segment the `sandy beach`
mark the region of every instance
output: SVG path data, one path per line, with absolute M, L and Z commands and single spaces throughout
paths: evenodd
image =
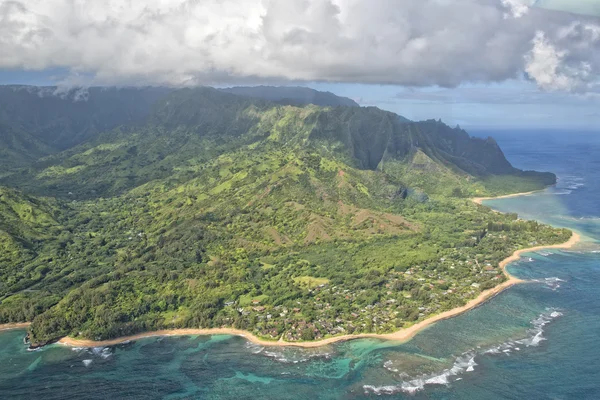
M 472 201 L 478 204 L 482 205 L 483 201 L 489 200 L 504 199 L 517 197 L 529 195 L 541 192 L 542 190 L 538 190 L 534 191 L 526 192 L 506 195 L 494 197 L 480 197 L 472 198 Z
M 539 246 L 518 250 L 501 262 L 500 266 L 508 279 L 507 281 L 491 289 L 482 292 L 477 298 L 473 299 L 463 306 L 438 314 L 409 327 L 390 334 L 363 334 L 338 336 L 311 342 L 286 342 L 282 340 L 276 341 L 264 340 L 249 332 L 231 328 L 195 329 L 184 329 L 164 330 L 142 333 L 130 336 L 101 341 L 87 340 L 64 337 L 57 342 L 63 345 L 75 347 L 94 347 L 115 345 L 144 338 L 168 336 L 215 335 L 232 335 L 242 337 L 254 343 L 266 346 L 314 348 L 344 341 L 365 338 L 372 338 L 403 342 L 410 340 L 420 331 L 440 321 L 460 315 L 479 306 L 514 285 L 527 282 L 510 275 L 505 268 L 512 262 L 519 260 L 522 254 L 547 249 L 570 249 L 581 240 L 581 236 L 574 231 L 572 236 L 566 243 L 546 246 Z M 29 327 L 29 322 L 19 324 L 12 324 L 0 325 L 0 330 L 24 328 Z M 530 194 L 535 192 L 519 193 L 495 198 L 502 198 L 515 197 Z M 479 204 L 491 198 L 474 198 L 473 201 Z
M 4 324 L 0 324 L 0 331 L 10 330 L 19 329 L 23 329 L 29 327 L 30 323 L 28 322 L 24 322 L 26 323 L 14 323 Z

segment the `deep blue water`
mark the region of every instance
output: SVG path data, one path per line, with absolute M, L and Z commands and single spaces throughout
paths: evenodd
M 461 316 L 434 325 L 403 345 L 374 340 L 359 340 L 312 350 L 270 349 L 250 344 L 241 338 L 225 336 L 146 339 L 111 348 L 70 349 L 55 345 L 30 353 L 22 344 L 23 331 L 0 332 L 0 398 L 87 399 L 149 398 L 162 399 L 360 399 L 380 396 L 384 398 L 485 399 L 600 399 L 600 247 L 596 243 L 600 238 L 600 134 L 493 132 L 511 162 L 521 168 L 554 171 L 560 178 L 558 186 L 539 194 L 511 199 L 490 201 L 489 205 L 500 210 L 517 212 L 522 216 L 576 229 L 586 236 L 586 242 L 572 251 L 542 251 L 528 255 L 510 266 L 511 273 L 535 282 L 511 288 L 484 305 Z

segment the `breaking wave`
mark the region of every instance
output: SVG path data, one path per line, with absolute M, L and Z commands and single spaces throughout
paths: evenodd
M 573 190 L 565 189 L 555 192 L 553 192 L 552 195 L 568 195 L 572 194 Z
M 543 251 L 539 251 L 536 253 L 544 257 L 547 257 L 552 255 L 556 253 L 549 251 L 545 251 L 541 250 Z
M 74 347 L 70 350 L 80 353 L 84 354 L 86 356 L 93 356 L 98 357 L 102 359 L 107 359 L 113 355 L 111 348 L 107 347 L 100 347 L 88 348 L 78 347 Z M 84 364 L 89 360 L 91 364 L 92 359 L 88 360 L 83 360 Z
M 95 347 L 91 349 L 92 354 L 93 354 L 102 358 L 105 359 L 109 358 L 112 354 L 112 352 L 110 348 L 106 347 Z
M 457 358 L 451 368 L 445 370 L 438 374 L 425 375 L 412 379 L 404 381 L 400 385 L 378 386 L 367 385 L 363 386 L 365 393 L 371 393 L 379 395 L 384 394 L 392 394 L 402 392 L 412 394 L 424 389 L 428 385 L 447 385 L 451 383 L 452 378 L 467 372 L 472 372 L 478 364 L 474 361 L 477 355 L 476 351 L 472 351 L 464 354 Z M 388 361 L 388 371 L 397 372 L 397 370 L 389 367 L 390 363 Z M 406 377 L 406 374 L 400 375 Z
M 276 350 L 251 343 L 247 343 L 246 347 L 251 353 L 264 356 L 272 359 L 275 361 L 288 364 L 295 364 L 307 362 L 313 359 L 321 358 L 322 359 L 330 359 L 333 354 L 328 352 L 320 352 L 318 351 L 310 352 L 306 350 L 296 349 L 286 349 Z
M 551 278 L 538 279 L 534 279 L 530 281 L 533 282 L 542 283 L 544 284 L 553 290 L 556 290 L 560 288 L 562 283 L 566 282 L 566 281 L 556 277 L 549 277 Z
M 388 395 L 399 393 L 414 394 L 422 390 L 429 385 L 443 385 L 447 386 L 456 381 L 462 380 L 460 375 L 474 371 L 477 365 L 476 358 L 482 355 L 502 355 L 506 356 L 515 351 L 519 351 L 525 347 L 537 347 L 542 341 L 546 340 L 543 335 L 545 326 L 555 319 L 563 315 L 558 309 L 548 308 L 545 312 L 541 314 L 535 319 L 531 321 L 532 328 L 527 331 L 528 336 L 526 338 L 517 340 L 511 340 L 494 347 L 483 350 L 479 349 L 469 351 L 456 358 L 451 368 L 446 369 L 439 373 L 423 375 L 414 378 L 410 378 L 406 373 L 400 373 L 398 377 L 404 379 L 400 384 L 382 386 L 364 385 L 363 387 L 365 394 Z M 392 361 L 386 361 L 383 366 L 389 371 L 395 373 L 399 373 L 398 369 L 394 367 Z

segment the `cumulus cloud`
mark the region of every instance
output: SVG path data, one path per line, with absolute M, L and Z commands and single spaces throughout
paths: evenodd
M 583 26 L 597 26 L 597 20 L 587 19 L 574 28 L 574 15 L 531 8 L 529 0 L 145 0 L 6 0 L 0 3 L 0 67 L 25 69 L 66 68 L 70 74 L 64 79 L 66 84 L 165 84 L 170 85 L 225 84 L 266 81 L 327 81 L 451 87 L 467 82 L 493 82 L 516 78 L 525 71 L 545 89 L 578 90 L 591 85 L 600 63 L 595 55 L 585 55 L 583 49 L 595 48 L 594 29 L 584 30 Z
M 546 90 L 563 90 L 584 92 L 591 91 L 598 87 L 598 77 L 600 73 L 600 25 L 586 24 L 576 22 L 549 35 L 542 31 L 538 31 L 532 42 L 533 46 L 531 50 L 526 56 L 525 72 L 542 88 Z
M 507 8 L 509 12 L 505 14 L 505 18 L 513 17 L 518 18 L 522 17 L 528 13 L 530 8 L 535 2 L 535 0 L 502 0 L 502 4 Z

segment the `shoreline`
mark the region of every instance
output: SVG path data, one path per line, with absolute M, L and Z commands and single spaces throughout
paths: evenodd
M 452 318 L 478 307 L 501 293 L 505 290 L 517 284 L 527 282 L 511 276 L 507 281 L 491 289 L 484 291 L 476 298 L 471 300 L 464 306 L 443 312 L 409 327 L 390 334 L 378 334 L 374 333 L 338 336 L 310 342 L 288 342 L 280 340 L 274 341 L 262 339 L 249 332 L 231 328 L 185 329 L 162 330 L 138 334 L 104 341 L 82 340 L 66 337 L 61 338 L 56 343 L 70 347 L 103 347 L 117 345 L 145 338 L 177 336 L 226 335 L 239 336 L 255 344 L 272 347 L 316 348 L 336 343 L 359 339 L 376 339 L 392 341 L 402 343 L 411 339 L 422 330 L 440 321 Z
M 520 259 L 522 254 L 547 249 L 569 249 L 576 245 L 581 239 L 581 235 L 574 231 L 571 237 L 567 242 L 561 244 L 542 246 L 538 246 L 517 250 L 510 256 L 501 261 L 499 265 L 509 280 L 491 289 L 481 292 L 478 297 L 469 301 L 466 305 L 440 313 L 407 328 L 388 334 L 362 334 L 338 336 L 310 342 L 297 342 L 273 341 L 262 339 L 249 332 L 231 328 L 193 329 L 177 329 L 148 332 L 104 341 L 82 340 L 66 337 L 61 338 L 57 343 L 71 347 L 95 347 L 112 346 L 139 339 L 155 337 L 209 335 L 229 335 L 242 337 L 255 344 L 273 347 L 284 347 L 315 348 L 340 342 L 352 340 L 369 338 L 387 340 L 402 343 L 411 339 L 422 330 L 438 322 L 452 318 L 479 307 L 512 286 L 529 282 L 510 275 L 506 268 L 509 264 Z
M 422 330 L 438 322 L 458 316 L 482 305 L 512 286 L 528 282 L 511 275 L 506 269 L 509 264 L 519 260 L 523 254 L 548 249 L 570 249 L 580 242 L 582 235 L 572 230 L 572 237 L 566 242 L 561 244 L 533 247 L 517 250 L 510 256 L 501 261 L 499 265 L 508 280 L 493 288 L 482 292 L 476 297 L 463 306 L 452 309 L 433 316 L 404 329 L 388 334 L 362 334 L 338 336 L 310 342 L 286 342 L 282 340 L 272 341 L 259 338 L 250 332 L 232 328 L 180 329 L 163 330 L 148 332 L 112 339 L 100 341 L 89 340 L 66 337 L 59 339 L 56 343 L 71 347 L 97 347 L 112 346 L 140 339 L 156 337 L 214 335 L 229 335 L 242 337 L 255 344 L 273 347 L 284 347 L 315 348 L 340 342 L 352 340 L 369 338 L 387 340 L 402 343 L 411 339 Z M 473 198 L 472 201 L 481 205 L 484 200 L 518 197 L 538 192 L 538 191 L 488 198 Z M 12 329 L 27 328 L 31 323 L 0 324 L 0 331 Z
M 492 200 L 505 199 L 518 197 L 525 196 L 541 192 L 546 189 L 539 189 L 541 190 L 536 190 L 527 192 L 517 193 L 499 196 L 493 197 L 480 197 L 472 198 L 471 200 L 475 203 L 481 205 L 483 205 L 483 201 Z
M 0 331 L 12 330 L 16 329 L 20 329 L 29 327 L 32 324 L 29 322 L 26 322 L 22 323 L 16 323 L 0 324 Z

